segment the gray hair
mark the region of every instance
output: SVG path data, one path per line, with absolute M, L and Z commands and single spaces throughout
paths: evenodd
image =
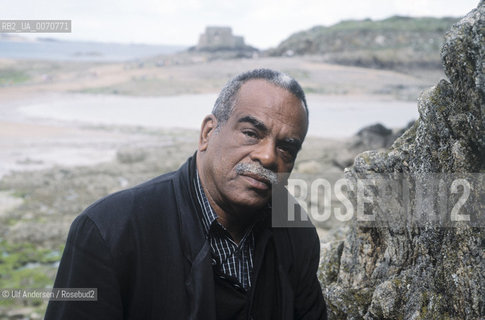
M 263 79 L 277 86 L 287 90 L 297 97 L 301 102 L 306 112 L 308 123 L 308 109 L 304 92 L 298 82 L 287 74 L 269 69 L 256 69 L 238 75 L 227 83 L 220 93 L 213 108 L 212 113 L 218 121 L 217 127 L 225 123 L 229 118 L 235 106 L 236 98 L 238 92 L 242 85 L 246 82 L 253 79 Z

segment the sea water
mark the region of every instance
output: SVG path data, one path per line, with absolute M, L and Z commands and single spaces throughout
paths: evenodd
M 17 111 L 26 117 L 94 125 L 122 125 L 163 128 L 176 128 L 199 129 L 204 116 L 210 113 L 216 98 L 216 94 L 199 94 L 157 97 L 134 97 L 110 95 L 98 95 L 71 94 L 67 95 L 57 95 L 48 100 L 37 103 L 33 102 L 19 107 Z M 418 115 L 416 102 L 395 100 L 378 96 L 346 96 L 308 95 L 307 99 L 309 108 L 310 124 L 308 135 L 322 137 L 347 137 L 353 135 L 361 128 L 372 124 L 379 123 L 391 128 L 400 128 L 406 126 L 409 121 L 417 119 Z

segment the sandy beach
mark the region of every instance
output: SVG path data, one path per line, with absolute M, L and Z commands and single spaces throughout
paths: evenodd
M 63 165 L 92 164 L 113 159 L 116 149 L 126 144 L 136 145 L 153 144 L 153 138 L 131 132 L 128 136 L 112 127 L 145 127 L 153 129 L 169 128 L 198 129 L 201 118 L 210 111 L 217 92 L 230 77 L 244 70 L 260 67 L 268 67 L 285 71 L 297 78 L 306 90 L 313 118 L 309 135 L 330 138 L 344 138 L 352 135 L 363 126 L 379 122 L 391 127 L 401 127 L 417 116 L 415 101 L 419 92 L 434 82 L 440 73 L 430 73 L 425 76 L 416 77 L 396 72 L 325 64 L 319 62 L 317 57 L 295 58 L 272 58 L 205 61 L 208 57 L 180 55 L 166 58 L 164 67 L 159 67 L 154 59 L 138 63 L 131 62 L 109 63 L 26 61 L 0 60 L 0 67 L 21 71 L 29 69 L 31 76 L 27 82 L 0 87 L 0 162 L 0 176 L 11 170 L 26 170 L 44 168 L 54 164 Z M 181 108 L 185 108 L 182 114 L 175 112 Z
M 13 169 L 19 170 L 43 168 L 53 164 L 75 165 L 102 162 L 113 158 L 115 150 L 125 144 L 136 145 L 153 144 L 152 137 L 130 131 L 129 135 L 112 128 L 122 126 L 157 129 L 178 127 L 185 129 L 197 129 L 202 116 L 209 112 L 218 91 L 229 78 L 242 71 L 259 67 L 268 67 L 284 71 L 298 79 L 307 93 L 310 106 L 318 113 L 310 127 L 310 135 L 330 138 L 351 136 L 362 126 L 378 122 L 379 116 L 389 113 L 380 121 L 390 127 L 403 126 L 417 114 L 415 103 L 418 93 L 442 76 L 439 72 L 428 72 L 417 77 L 392 71 L 332 65 L 319 62 L 319 57 L 287 58 L 283 57 L 230 60 L 211 60 L 205 55 L 181 54 L 135 62 L 100 63 L 36 61 L 1 59 L 0 67 L 17 72 L 28 72 L 29 80 L 19 83 L 11 83 L 0 87 L 0 176 Z M 186 107 L 183 117 L 170 110 Z M 163 59 L 163 67 L 158 63 Z

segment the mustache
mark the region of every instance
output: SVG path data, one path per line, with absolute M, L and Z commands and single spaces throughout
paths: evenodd
M 253 163 L 238 163 L 235 168 L 236 173 L 240 175 L 243 174 L 249 174 L 256 175 L 268 181 L 272 184 L 274 184 L 278 183 L 278 178 L 277 174 L 270 170 L 265 168 L 260 165 Z

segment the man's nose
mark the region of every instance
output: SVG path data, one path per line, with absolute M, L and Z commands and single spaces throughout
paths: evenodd
M 263 139 L 258 144 L 251 154 L 251 160 L 259 162 L 264 168 L 272 170 L 276 170 L 277 165 L 277 161 L 276 146 L 274 142 L 268 139 Z

